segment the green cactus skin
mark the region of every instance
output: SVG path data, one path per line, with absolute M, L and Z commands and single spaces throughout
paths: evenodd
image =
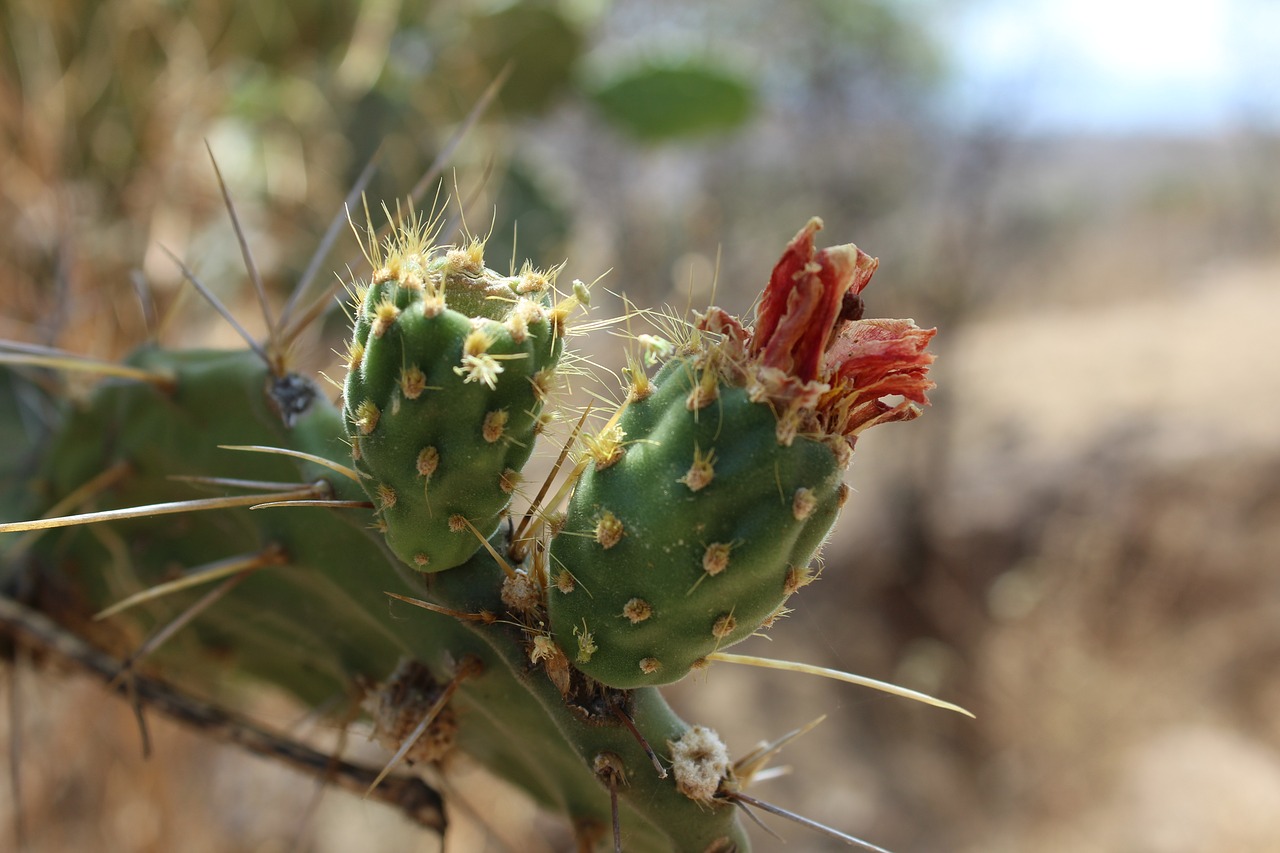
M 313 707 L 387 678 L 405 657 L 423 663 L 442 684 L 468 654 L 482 662 L 483 674 L 464 681 L 450 702 L 458 722 L 457 749 L 529 793 L 546 808 L 605 838 L 610 824 L 609 793 L 591 769 L 598 754 L 616 754 L 624 767 L 627 785 L 621 789 L 623 843 L 628 851 L 750 849 L 730 803 L 698 804 L 657 774 L 635 739 L 617 720 L 570 704 L 529 655 L 530 635 L 512 619 L 488 625 L 460 621 L 387 599 L 386 592 L 426 599 L 463 611 L 505 613 L 500 594 L 502 571 L 482 548 L 455 571 L 426 575 L 412 571 L 388 551 L 368 509 L 277 508 L 197 512 L 46 531 L 28 553 L 43 588 L 42 608 L 69 627 L 123 654 L 145 633 L 174 617 L 206 590 L 191 590 L 146 603 L 101 623 L 89 619 L 96 610 L 171 577 L 174 570 L 274 545 L 282 548 L 287 562 L 257 571 L 144 662 L 143 668 L 199 693 L 234 704 L 239 686 L 264 681 L 287 690 Z M 217 449 L 218 444 L 257 444 L 305 451 L 337 461 L 347 458 L 342 415 L 321 398 L 287 430 L 268 400 L 269 373 L 258 358 L 249 352 L 169 352 L 151 348 L 136 353 L 130 363 L 174 376 L 172 392 L 141 383 L 105 382 L 83 408 L 68 409 L 47 453 L 36 491 L 48 506 L 102 470 L 124 460 L 132 473 L 97 501 L 99 509 L 209 496 L 170 475 L 231 477 L 284 482 L 329 481 L 336 499 L 361 499 L 360 488 L 319 465 L 282 457 Z M 618 694 L 643 736 L 659 750 L 689 729 L 654 690 Z
M 547 303 L 551 288 L 546 276 L 528 269 L 519 277 L 502 277 L 484 268 L 479 243 L 466 250 L 442 250 L 400 243 L 373 277 L 358 307 L 344 392 L 344 413 L 355 466 L 365 478 L 366 491 L 378 506 L 390 547 L 407 565 L 426 573 L 456 568 L 476 550 L 476 540 L 466 521 L 487 536 L 494 532 L 533 447 L 539 417 L 563 344 L 559 316 Z
M 769 404 L 751 402 L 745 389 L 719 383 L 710 404 L 691 411 L 686 402 L 703 374 L 692 357 L 670 360 L 654 379 L 652 394 L 631 402 L 619 422 L 624 442 L 621 456 L 604 467 L 598 458 L 585 469 L 571 500 L 564 532 L 553 541 L 551 569 L 569 573 L 550 591 L 548 606 L 552 630 L 580 670 L 611 687 L 626 688 L 669 683 L 682 678 L 708 654 L 747 638 L 768 620 L 808 577 L 806 567 L 835 520 L 842 498 L 841 466 L 828 443 L 801 437 L 784 447 L 777 439 L 777 420 Z M 588 633 L 596 650 L 581 654 L 582 638 Z
M 29 515 L 32 497 L 27 487 L 29 479 L 37 467 L 48 438 L 48 425 L 57 407 L 44 390 L 18 373 L 0 366 L 0 445 L 5 451 L 0 457 L 0 513 L 5 518 L 23 518 Z

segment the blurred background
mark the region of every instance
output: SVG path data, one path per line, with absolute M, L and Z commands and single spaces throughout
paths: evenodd
M 783 753 L 793 772 L 751 792 L 897 851 L 1259 851 L 1280 849 L 1280 320 L 1280 7 L 1265 0 L 814 0 L 585 0 L 236 4 L 183 0 L 4 0 L 0 15 L 0 336 L 115 358 L 147 333 L 134 282 L 144 280 L 159 313 L 177 318 L 167 343 L 235 345 L 221 321 L 189 295 L 163 245 L 182 258 L 256 330 L 252 296 L 204 144 L 214 151 L 262 274 L 283 302 L 365 162 L 381 150 L 370 207 L 407 193 L 502 68 L 514 68 L 498 99 L 449 157 L 444 194 L 464 198 L 470 230 L 490 234 L 489 265 L 568 262 L 565 277 L 600 281 L 596 316 L 622 313 L 621 292 L 641 306 L 718 304 L 745 313 L 785 243 L 811 214 L 824 217 L 826 243 L 854 241 L 882 261 L 867 298 L 869 316 L 908 316 L 939 329 L 933 405 L 924 418 L 863 437 L 849 479 L 855 492 L 824 555 L 825 572 L 771 636 L 740 647 L 898 681 L 966 705 L 977 721 L 796 675 L 716 668 L 669 691 L 684 716 L 717 727 L 736 754 L 826 713 L 826 722 Z M 157 757 L 142 763 L 129 710 L 96 687 L 18 666 L 21 754 L 24 818 L 32 850 L 437 850 L 439 845 L 381 807 L 333 792 L 311 813 L 312 782 L 155 722 Z M 487 835 L 461 812 L 449 850 L 528 849 L 530 834 Z M 325 367 L 344 321 L 336 309 L 299 352 L 305 366 Z M 530 821 L 510 793 L 479 787 L 470 809 Z M 346 233 L 327 259 L 318 289 L 361 257 Z M 771 820 L 794 850 L 829 849 L 816 834 Z M 265 696 L 260 716 L 282 726 L 302 713 Z M 592 356 L 616 365 L 622 344 L 603 336 Z M 0 797 L 0 837 L 12 838 L 13 798 Z

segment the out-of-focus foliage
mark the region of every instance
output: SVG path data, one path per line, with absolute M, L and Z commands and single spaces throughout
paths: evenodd
M 494 14 L 478 17 L 474 22 L 469 43 L 463 49 L 473 50 L 491 75 L 495 76 L 510 64 L 514 73 L 498 97 L 506 112 L 516 114 L 538 113 L 550 107 L 572 82 L 574 70 L 584 48 L 584 34 L 551 4 L 519 3 Z
M 697 62 L 687 62 L 678 65 L 642 67 L 626 73 L 595 90 L 592 94 L 594 101 L 606 117 L 638 139 L 653 141 L 734 128 L 746 120 L 753 110 L 753 88 L 740 77 L 720 68 Z
M 0 214 L 11 224 L 0 237 L 7 263 L 0 277 L 19 331 L 53 322 L 39 309 L 37 294 L 51 283 L 94 279 L 102 304 L 127 305 L 132 299 L 128 272 L 140 266 L 166 305 L 180 277 L 156 247 L 162 243 L 190 260 L 213 282 L 238 279 L 203 144 L 209 142 L 234 190 L 249 232 L 266 241 L 259 260 L 270 288 L 286 290 L 350 183 L 369 157 L 381 150 L 381 167 L 369 194 L 375 200 L 401 195 L 433 158 L 441 142 L 500 71 L 512 69 L 498 102 L 453 160 L 459 193 L 473 203 L 472 219 L 485 220 L 498 197 L 517 193 L 527 216 L 551 217 L 571 201 L 562 187 L 543 197 L 542 188 L 562 182 L 543 175 L 548 158 L 522 156 L 527 142 L 554 136 L 560 123 L 580 134 L 572 148 L 588 147 L 606 124 L 639 141 L 678 138 L 708 130 L 743 132 L 804 92 L 831 103 L 831 90 L 859 91 L 859 79 L 918 81 L 939 63 L 929 30 L 895 5 L 875 0 L 787 8 L 763 3 L 691 4 L 626 0 L 433 3 L 423 0 L 297 6 L 111 0 L 89 6 L 67 0 L 16 0 L 0 9 L 4 49 L 0 55 Z M 573 227 L 529 224 L 518 244 L 539 264 L 563 259 Z M 127 338 L 139 332 L 136 311 L 114 307 Z M 560 167 L 596 169 L 574 151 L 564 150 Z M 501 211 L 494 228 L 510 235 L 515 224 Z M 91 299 L 82 304 L 84 316 L 102 315 Z M 627 208 L 610 217 L 626 231 Z M 624 147 L 608 155 L 622 160 L 632 155 Z

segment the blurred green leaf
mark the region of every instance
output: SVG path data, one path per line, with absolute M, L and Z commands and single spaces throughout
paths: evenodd
M 513 113 L 537 113 L 547 108 L 571 83 L 574 68 L 583 50 L 583 36 L 577 28 L 556 10 L 531 3 L 523 3 L 474 21 L 473 41 L 469 48 L 475 52 L 493 77 L 510 63 L 514 70 L 498 96 L 504 110 Z
M 649 65 L 622 76 L 590 93 L 594 103 L 611 122 L 637 138 L 648 141 L 656 141 L 735 128 L 747 121 L 754 109 L 755 91 L 749 82 L 724 69 L 707 64 L 687 62 L 679 65 L 663 66 Z

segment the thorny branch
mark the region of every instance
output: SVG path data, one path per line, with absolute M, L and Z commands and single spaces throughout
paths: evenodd
M 180 691 L 162 681 L 140 675 L 125 678 L 124 664 L 95 648 L 40 613 L 4 596 L 0 596 L 0 634 L 24 645 L 54 654 L 108 685 L 114 684 L 112 691 L 124 697 L 135 696 L 137 701 L 215 740 L 230 743 L 357 794 L 365 795 L 379 771 L 351 764 L 264 729 L 250 721 Z M 390 776 L 367 796 L 393 807 L 426 828 L 443 835 L 446 825 L 443 799 L 438 792 L 416 777 Z

